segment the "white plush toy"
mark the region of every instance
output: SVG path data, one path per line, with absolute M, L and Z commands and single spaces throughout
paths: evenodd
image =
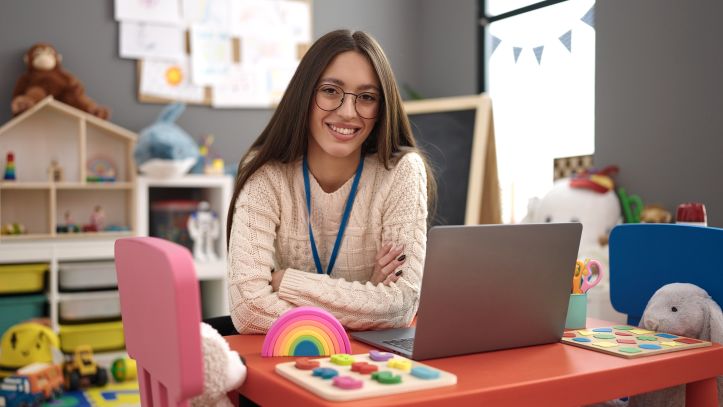
M 201 329 L 202 349 L 204 357 L 204 392 L 191 400 L 191 407 L 229 407 L 233 406 L 227 395 L 228 392 L 240 386 L 245 380 L 247 370 L 238 353 L 231 350 L 228 344 L 216 330 L 206 323 L 201 323 Z
M 706 291 L 696 285 L 685 283 L 673 283 L 661 287 L 651 298 L 641 318 L 641 326 L 647 329 L 715 342 L 723 343 L 723 314 L 719 305 L 710 297 Z M 651 406 L 662 407 L 682 407 L 685 403 L 685 385 L 681 385 L 635 396 L 630 398 L 629 407 Z M 723 407 L 723 377 L 718 376 L 718 391 L 719 405 Z
M 598 172 L 583 173 L 572 178 L 564 178 L 556 181 L 543 198 L 532 198 L 528 205 L 528 212 L 521 222 L 528 223 L 580 222 L 583 227 L 578 255 L 579 259 L 594 259 L 601 263 L 604 272 L 602 282 L 588 292 L 588 316 L 615 322 L 623 323 L 626 319 L 625 315 L 614 310 L 611 304 L 609 293 L 609 271 L 608 236 L 613 227 L 622 222 L 622 216 L 619 201 L 615 191 L 611 175 L 617 172 L 617 167 L 608 167 Z

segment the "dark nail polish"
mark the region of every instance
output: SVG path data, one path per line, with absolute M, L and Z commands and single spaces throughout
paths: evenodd
M 398 270 L 395 274 L 396 276 L 400 276 L 404 273 L 403 272 L 402 270 Z
M 406 255 L 403 254 L 397 258 L 397 261 L 404 261 L 406 259 Z

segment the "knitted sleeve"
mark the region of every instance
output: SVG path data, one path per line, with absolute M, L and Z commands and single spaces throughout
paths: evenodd
M 334 314 L 345 327 L 353 329 L 376 329 L 408 326 L 415 315 L 418 305 L 426 246 L 427 199 L 425 166 L 418 154 L 410 153 L 401 158 L 396 166 L 389 174 L 392 184 L 381 211 L 382 215 L 382 241 L 405 245 L 406 263 L 402 266 L 403 274 L 398 281 L 387 286 L 383 284 L 362 283 L 293 269 L 286 269 L 279 291 L 279 297 L 298 306 L 307 305 L 322 307 Z
M 274 267 L 274 260 L 276 231 L 280 222 L 280 209 L 279 196 L 275 193 L 272 179 L 279 179 L 268 166 L 264 166 L 249 178 L 237 198 L 230 237 L 228 257 L 228 265 L 230 312 L 235 328 L 241 333 L 266 333 L 273 322 L 293 305 L 279 297 L 278 293 L 272 292 L 271 281 L 271 271 Z

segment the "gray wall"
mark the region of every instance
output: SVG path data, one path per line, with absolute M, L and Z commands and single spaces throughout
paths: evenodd
M 0 124 L 10 119 L 10 99 L 15 82 L 24 70 L 22 55 L 35 41 L 51 42 L 63 56 L 63 66 L 83 82 L 90 97 L 112 109 L 111 121 L 136 132 L 154 120 L 162 105 L 140 104 L 137 99 L 135 61 L 118 58 L 118 25 L 113 18 L 113 2 L 109 0 L 25 0 L 4 2 L 0 8 L 0 78 L 4 78 L 0 83 Z M 426 97 L 437 97 L 472 94 L 476 92 L 476 0 L 456 0 L 444 3 L 445 8 L 431 0 L 313 0 L 313 32 L 315 38 L 335 28 L 361 29 L 369 32 L 378 39 L 392 63 L 398 82 L 408 84 Z M 271 116 L 271 109 L 242 109 L 220 110 L 202 106 L 190 106 L 178 121 L 194 138 L 206 133 L 216 134 L 214 147 L 227 162 L 235 162 L 264 127 Z
M 723 100 L 723 55 L 721 51 L 723 2 L 712 0 L 681 1 L 677 0 L 599 0 L 596 7 L 597 54 L 596 59 L 596 126 L 595 165 L 619 164 L 621 171 L 617 180 L 627 191 L 638 195 L 647 203 L 661 203 L 674 214 L 677 204 L 688 201 L 703 202 L 707 207 L 709 225 L 723 227 Z

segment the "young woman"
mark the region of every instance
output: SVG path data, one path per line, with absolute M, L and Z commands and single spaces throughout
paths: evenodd
M 324 308 L 336 316 L 344 326 L 353 329 L 369 329 L 407 326 L 417 311 L 425 255 L 428 203 L 434 201 L 435 183 L 428 166 L 418 151 L 389 63 L 378 43 L 366 33 L 338 30 L 325 35 L 315 42 L 302 59 L 269 123 L 240 163 L 227 224 L 229 291 L 233 324 L 240 333 L 265 333 L 276 318 L 293 307 L 306 305 Z

